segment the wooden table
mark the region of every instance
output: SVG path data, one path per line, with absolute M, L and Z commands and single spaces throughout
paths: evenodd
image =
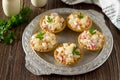
M 26 26 L 32 19 L 41 13 L 50 9 L 66 7 L 68 8 L 85 9 L 92 9 L 98 11 L 102 13 L 102 9 L 97 6 L 92 4 L 84 4 L 84 3 L 73 6 L 70 6 L 65 4 L 59 0 L 48 0 L 48 2 L 46 6 L 42 8 L 37 8 L 33 7 L 30 1 L 31 0 L 24 0 L 24 6 L 28 6 L 33 9 L 33 12 L 28 22 L 28 23 L 25 23 L 13 29 L 17 37 L 17 41 L 12 45 L 4 45 L 0 43 L 0 80 L 120 80 L 120 45 L 120 32 L 111 22 L 106 16 L 104 16 L 106 21 L 106 23 L 111 31 L 113 35 L 114 41 L 114 46 L 112 52 L 112 53 L 108 59 L 102 66 L 95 70 L 86 74 L 74 76 L 64 76 L 58 75 L 40 76 L 36 76 L 29 72 L 25 67 L 25 54 L 22 47 L 22 34 Z M 8 18 L 4 15 L 2 8 L 2 0 L 0 0 L 0 19 L 4 19 Z

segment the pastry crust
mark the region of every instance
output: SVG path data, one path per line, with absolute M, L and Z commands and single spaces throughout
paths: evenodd
M 58 43 L 58 40 L 56 36 L 55 35 L 55 34 L 48 32 L 43 32 L 44 34 L 44 36 L 42 40 L 41 41 L 38 37 L 37 39 L 36 36 L 38 33 L 34 34 L 30 39 L 30 45 L 32 48 L 33 49 L 38 52 L 49 52 L 53 50 L 57 47 Z M 45 38 L 45 36 L 46 36 L 46 37 Z
M 80 47 L 81 47 L 86 50 L 95 51 L 102 49 L 104 47 L 106 40 L 105 36 L 100 32 L 97 30 L 96 29 L 96 34 L 93 34 L 93 35 L 89 33 L 89 30 L 85 31 L 79 35 L 78 40 L 78 41 L 80 45 Z M 93 36 L 98 36 L 95 41 L 95 38 L 93 41 Z M 88 33 L 87 35 L 83 35 L 87 33 Z M 89 35 L 89 38 L 86 37 Z M 86 40 L 86 41 L 85 42 L 85 40 Z M 87 40 L 88 40 L 88 41 L 87 42 Z
M 56 49 L 54 52 L 54 56 L 56 61 L 61 64 L 66 65 L 71 65 L 75 64 L 79 62 L 83 56 L 83 54 L 82 50 L 78 47 L 78 49 L 80 53 L 80 54 L 77 58 L 75 57 L 74 56 L 71 51 L 71 55 L 73 56 L 72 59 L 72 60 L 67 61 L 67 58 L 69 57 L 65 58 L 65 57 L 63 56 L 68 56 L 68 55 L 65 54 L 68 54 L 63 51 L 63 52 L 64 53 L 60 53 L 56 50 L 62 47 L 63 47 L 64 44 L 68 44 L 70 46 L 72 44 L 74 44 L 76 47 L 76 44 L 74 43 L 67 42 L 69 43 L 64 43 L 62 44 L 57 48 Z M 62 60 L 59 59 L 60 55 L 62 55 L 63 54 L 62 59 Z M 65 60 L 64 62 L 63 57 L 66 59 Z M 75 55 L 75 56 L 76 56 L 77 55 Z
M 74 12 L 72 13 L 67 17 L 67 25 L 72 30 L 76 32 L 83 32 L 84 30 L 88 30 L 92 26 L 92 19 L 87 15 L 85 13 L 81 13 L 81 12 Z M 87 18 L 87 22 L 86 23 L 84 22 L 84 23 L 81 23 L 83 19 Z M 82 14 L 83 18 L 80 19 L 78 16 L 78 15 L 80 13 Z M 70 23 L 70 20 L 71 20 L 71 23 Z M 78 21 L 76 22 L 76 21 Z M 72 25 L 72 24 L 74 24 Z M 75 25 L 73 26 L 73 25 Z M 72 18 L 72 19 L 71 18 Z
M 47 31 L 53 33 L 58 33 L 64 30 L 66 26 L 66 22 L 62 16 L 56 13 L 51 13 L 49 14 L 48 14 L 44 16 L 40 19 L 40 26 L 42 30 L 46 32 Z M 61 21 L 61 25 L 62 24 L 59 29 L 57 28 L 53 30 L 48 28 L 48 26 L 45 26 L 45 27 L 42 25 L 44 21 L 46 21 L 45 17 L 47 16 L 51 16 L 52 14 L 56 14 L 57 16 L 58 17 L 62 20 L 64 21 Z M 58 23 L 60 23 L 59 21 Z M 56 16 L 55 15 L 55 17 L 56 17 Z M 54 26 L 54 25 L 53 24 L 53 26 Z

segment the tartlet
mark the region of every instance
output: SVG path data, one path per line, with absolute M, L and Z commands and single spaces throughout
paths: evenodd
M 70 14 L 67 18 L 67 26 L 72 30 L 76 32 L 83 32 L 85 30 L 89 29 L 92 25 L 92 20 L 87 14 L 79 12 L 74 12 Z
M 82 48 L 88 50 L 94 51 L 102 49 L 105 44 L 106 40 L 104 35 L 100 32 L 97 30 L 93 28 L 90 28 L 90 29 L 83 32 L 79 35 L 78 40 L 79 43 Z
M 66 22 L 62 16 L 57 13 L 51 13 L 49 14 L 48 14 L 44 16 L 40 19 L 40 26 L 43 31 L 47 31 L 52 33 L 56 33 L 60 32 L 65 29 L 66 25 Z
M 39 33 L 35 33 L 30 39 L 30 45 L 32 48 L 33 49 L 38 52 L 47 52 L 51 51 L 57 47 L 58 41 L 57 36 L 56 38 L 55 34 L 48 32 L 37 32 Z
M 74 43 L 67 42 L 69 43 L 64 43 L 62 44 L 57 48 L 56 49 L 54 52 L 54 56 L 56 61 L 61 64 L 66 65 L 72 65 L 80 61 L 83 55 L 83 54 L 80 48 L 78 47 L 76 47 L 78 46 Z

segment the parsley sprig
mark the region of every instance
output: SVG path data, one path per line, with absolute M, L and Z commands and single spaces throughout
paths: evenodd
M 13 31 L 10 31 L 4 39 L 4 44 L 12 44 L 16 39 L 16 37 Z
M 75 55 L 80 55 L 80 52 L 76 49 L 78 49 L 77 45 L 76 47 L 74 47 L 72 52 L 74 56 Z
M 52 22 L 53 19 L 49 16 L 47 18 L 47 22 L 50 22 L 48 23 Z
M 0 20 L 0 42 L 1 42 L 5 44 L 12 44 L 16 38 L 14 33 L 11 29 L 25 22 L 27 22 L 30 15 L 32 11 L 29 7 L 26 7 L 22 9 L 19 14 L 16 15 L 11 17 L 7 20 Z
M 41 41 L 44 37 L 44 33 L 43 32 L 39 32 L 36 36 L 37 39 L 38 37 Z
M 89 31 L 92 35 L 95 34 L 96 34 L 96 32 L 95 27 L 94 29 L 93 27 L 89 29 Z
M 78 18 L 81 19 L 83 18 L 83 16 L 81 12 L 78 14 Z

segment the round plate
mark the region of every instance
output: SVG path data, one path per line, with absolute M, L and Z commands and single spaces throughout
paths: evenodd
M 26 63 L 25 65 L 27 69 L 31 72 L 36 75 L 46 75 L 53 74 L 70 75 L 76 75 L 86 73 L 91 71 L 94 70 L 100 66 L 107 60 L 111 53 L 113 46 L 113 38 L 111 33 L 107 26 L 106 26 L 103 15 L 93 10 L 79 10 L 67 8 L 62 8 L 58 9 L 55 9 L 47 11 L 39 15 L 31 21 L 29 25 L 26 28 L 23 33 L 22 40 L 22 45 L 26 55 L 25 57 Z M 93 22 L 93 27 L 94 27 L 100 31 L 105 35 L 106 39 L 106 43 L 103 49 L 99 51 L 93 52 L 84 51 L 84 55 L 81 61 L 75 65 L 71 66 L 65 66 L 58 64 L 55 60 L 53 55 L 53 51 L 46 54 L 37 53 L 33 50 L 32 50 L 30 46 L 29 41 L 32 35 L 36 32 L 40 31 L 39 22 L 40 18 L 44 15 L 53 12 L 59 13 L 61 15 L 65 18 L 71 13 L 75 11 L 78 11 L 83 12 L 87 14 L 92 18 Z M 73 42 L 77 44 L 78 44 L 77 38 L 80 33 L 78 33 L 74 32 L 67 28 L 65 30 L 55 35 L 59 36 L 58 37 L 59 43 L 68 42 Z

